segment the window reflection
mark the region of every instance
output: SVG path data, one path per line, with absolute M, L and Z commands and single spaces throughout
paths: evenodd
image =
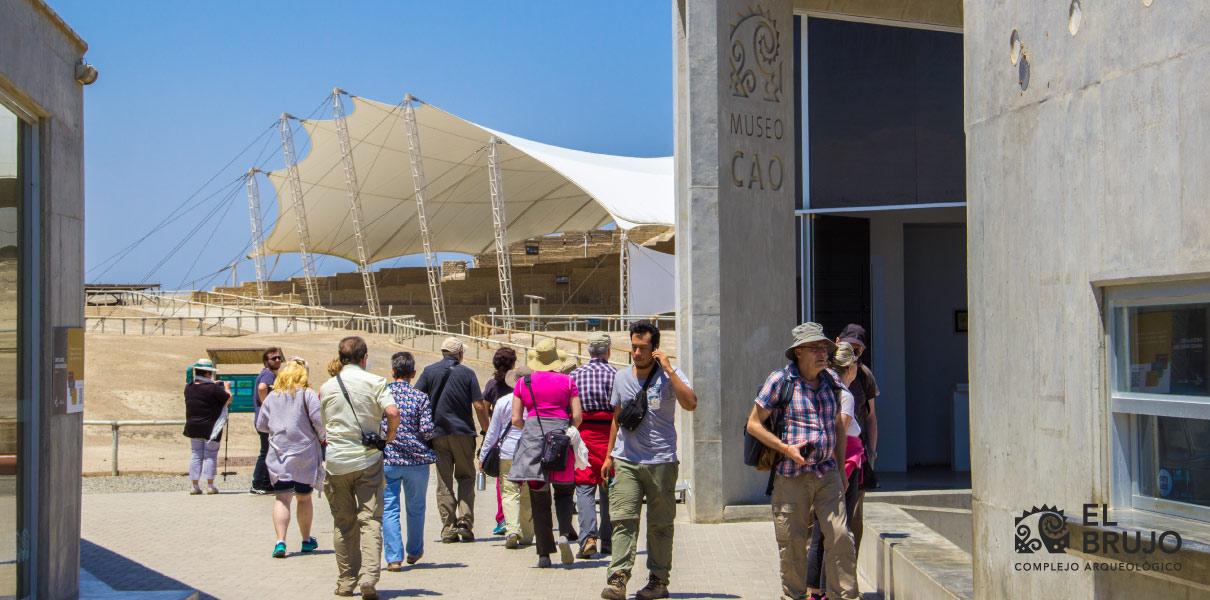
M 17 566 L 18 496 L 17 457 L 19 444 L 18 415 L 18 326 L 20 289 L 19 266 L 20 212 L 22 188 L 21 133 L 23 126 L 14 113 L 0 105 L 0 597 L 16 597 L 18 575 Z
M 1159 394 L 1206 396 L 1210 395 L 1210 355 L 1206 349 L 1210 308 L 1210 304 L 1184 304 L 1125 308 L 1120 310 L 1124 313 L 1125 331 L 1118 353 L 1118 388 L 1124 391 Z
M 1146 416 L 1139 416 L 1139 452 L 1140 470 L 1139 487 L 1142 494 L 1166 500 L 1210 506 L 1210 421 L 1198 419 Z

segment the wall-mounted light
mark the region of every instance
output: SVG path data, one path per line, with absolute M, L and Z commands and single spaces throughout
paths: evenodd
M 86 62 L 81 58 L 75 67 L 75 77 L 76 81 L 83 85 L 89 85 L 95 82 L 98 77 L 98 71 L 94 66 Z

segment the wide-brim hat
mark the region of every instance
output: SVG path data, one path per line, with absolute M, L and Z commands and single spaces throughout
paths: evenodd
M 841 342 L 847 342 L 851 344 L 861 345 L 863 348 L 868 346 L 867 339 L 867 333 L 864 327 L 858 324 L 850 323 L 842 330 L 839 336 Z
M 202 371 L 208 371 L 214 373 L 219 372 L 213 361 L 207 358 L 200 358 L 192 366 L 193 372 Z
M 568 355 L 565 351 L 558 349 L 554 340 L 550 339 L 544 339 L 533 348 L 528 350 L 526 364 L 532 371 L 558 371 L 567 360 Z
M 822 341 L 827 343 L 829 348 L 829 353 L 835 352 L 836 347 L 836 343 L 824 334 L 822 325 L 814 322 L 807 322 L 799 325 L 794 328 L 791 333 L 793 340 L 791 344 L 787 349 L 785 354 L 789 359 L 793 360 L 794 356 L 794 349 L 813 342 Z

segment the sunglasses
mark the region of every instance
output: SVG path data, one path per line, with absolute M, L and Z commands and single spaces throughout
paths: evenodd
M 271 356 L 266 359 L 269 361 L 282 361 L 284 357 L 280 356 Z

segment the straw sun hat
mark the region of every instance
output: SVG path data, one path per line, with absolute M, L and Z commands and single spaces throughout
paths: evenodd
M 568 355 L 565 351 L 558 349 L 553 339 L 543 339 L 534 348 L 527 351 L 527 358 L 526 365 L 533 371 L 559 371 L 568 359 Z

